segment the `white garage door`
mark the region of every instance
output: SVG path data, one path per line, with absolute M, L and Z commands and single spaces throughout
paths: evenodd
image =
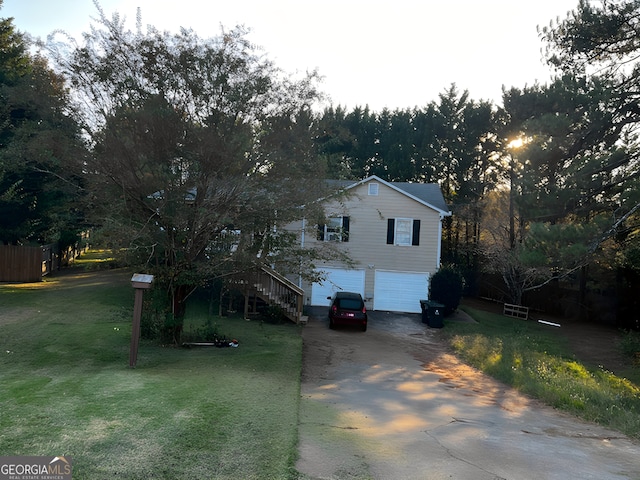
M 374 310 L 406 312 L 411 313 L 421 313 L 420 299 L 428 299 L 428 291 L 429 273 L 382 271 L 376 271 L 375 276 L 374 299 Z
M 312 284 L 311 305 L 315 305 L 328 306 L 331 302 L 326 298 L 331 296 L 337 291 L 346 291 L 360 293 L 364 298 L 365 270 L 351 270 L 335 268 L 322 268 L 321 270 L 326 273 L 326 279 L 322 284 L 316 283 Z

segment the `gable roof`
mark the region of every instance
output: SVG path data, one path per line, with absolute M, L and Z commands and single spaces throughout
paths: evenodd
M 442 216 L 451 216 L 451 212 L 448 207 L 445 201 L 440 188 L 438 184 L 432 183 L 394 182 L 388 182 L 374 175 L 359 181 L 345 180 L 331 180 L 330 184 L 343 189 L 348 190 L 360 185 L 373 181 L 381 183 L 436 211 Z

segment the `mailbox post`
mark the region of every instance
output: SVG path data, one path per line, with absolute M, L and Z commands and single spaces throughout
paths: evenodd
M 137 356 L 140 336 L 140 329 L 143 298 L 143 294 L 144 290 L 149 289 L 153 280 L 153 275 L 141 274 L 134 274 L 131 280 L 132 286 L 135 290 L 134 313 L 133 318 L 129 364 L 130 368 L 135 368 L 137 360 Z

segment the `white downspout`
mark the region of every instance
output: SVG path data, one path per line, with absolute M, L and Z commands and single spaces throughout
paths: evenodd
M 441 265 L 441 253 L 442 231 L 443 229 L 442 224 L 444 216 L 441 213 L 439 216 L 440 218 L 438 232 L 437 258 L 437 262 L 436 269 L 439 269 Z
M 302 220 L 301 242 L 301 248 L 304 249 L 305 243 L 305 241 L 306 219 L 304 217 Z M 299 273 L 298 286 L 301 290 L 302 288 L 302 278 L 301 273 Z

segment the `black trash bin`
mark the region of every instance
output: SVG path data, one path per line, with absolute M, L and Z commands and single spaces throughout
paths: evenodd
M 422 315 L 422 323 L 428 324 L 428 304 L 429 304 L 428 300 L 420 300 L 421 309 Z
M 422 312 L 422 322 L 433 328 L 443 328 L 444 309 L 444 305 L 439 303 L 427 300 L 420 300 Z
M 443 323 L 444 317 L 444 305 L 439 303 L 430 301 L 428 311 L 428 325 L 433 328 L 441 328 L 445 325 Z

